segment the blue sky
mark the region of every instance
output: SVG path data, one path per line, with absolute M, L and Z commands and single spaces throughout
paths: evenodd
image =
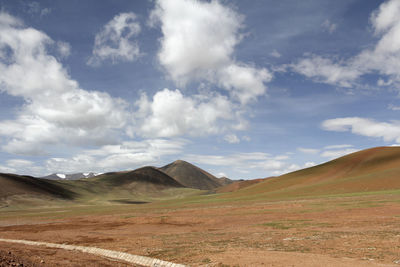
M 219 176 L 247 179 L 272 176 L 321 163 L 346 154 L 370 147 L 400 144 L 399 100 L 400 76 L 400 1 L 329 0 L 288 1 L 197 1 L 193 0 L 117 1 L 0 1 L 0 171 L 39 176 L 51 173 L 102 172 L 131 169 L 147 165 L 161 166 L 177 159 L 187 160 Z

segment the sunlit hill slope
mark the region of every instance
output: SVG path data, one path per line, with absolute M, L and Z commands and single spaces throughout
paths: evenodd
M 303 196 L 324 195 L 348 193 L 380 191 L 385 190 L 396 190 L 400 189 L 400 147 L 376 147 L 347 155 L 317 166 L 297 171 L 277 177 L 267 179 L 264 181 L 232 193 L 232 196 L 240 197 L 253 196 L 271 198 L 294 197 Z

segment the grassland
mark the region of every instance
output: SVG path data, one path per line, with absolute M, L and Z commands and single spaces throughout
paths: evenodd
M 5 238 L 22 239 L 92 246 L 158 258 L 165 260 L 197 266 L 319 266 L 394 266 L 400 262 L 400 154 L 398 149 L 379 148 L 359 152 L 318 166 L 256 183 L 234 192 L 211 194 L 199 190 L 177 187 L 154 191 L 148 188 L 147 193 L 142 195 L 134 193 L 136 186 L 145 186 L 136 183 L 126 187 L 109 187 L 96 179 L 78 182 L 82 185 L 73 191 L 81 197 L 71 201 L 67 200 L 54 203 L 46 207 L 28 207 L 26 203 L 20 206 L 0 209 L 0 237 Z M 55 252 L 36 252 L 31 254 L 48 257 L 48 261 L 58 257 Z M 65 180 L 63 189 L 77 185 Z M 77 255 L 84 264 L 88 259 L 83 255 Z M 15 247 L 15 251 L 30 251 L 30 249 Z M 0 243 L 0 250 L 8 249 Z M 29 260 L 36 261 L 35 255 Z M 99 198 L 94 197 L 100 192 Z

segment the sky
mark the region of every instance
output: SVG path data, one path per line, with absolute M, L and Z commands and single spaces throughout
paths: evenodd
M 273 176 L 316 165 L 359 150 L 379 146 L 397 146 L 400 142 L 400 0 L 379 1 L 367 0 L 281 0 L 226 1 L 174 0 L 131 1 L 127 0 L 50 0 L 44 1 L 0 0 L 0 171 L 40 176 L 52 173 L 103 172 L 133 169 L 147 165 L 162 166 L 178 159 L 189 161 L 219 177 L 224 176 L 234 179 L 249 179 Z

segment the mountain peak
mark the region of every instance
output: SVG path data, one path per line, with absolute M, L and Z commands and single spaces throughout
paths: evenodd
M 172 177 L 177 181 L 183 185 L 187 187 L 199 189 L 204 190 L 212 190 L 222 185 L 219 179 L 211 174 L 192 164 L 188 162 L 181 160 L 177 160 L 173 162 L 160 168 L 160 170 Z

